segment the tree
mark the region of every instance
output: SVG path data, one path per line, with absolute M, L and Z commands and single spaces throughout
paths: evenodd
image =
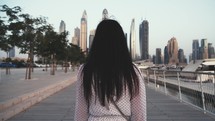
M 10 49 L 14 47 L 19 37 L 17 36 L 19 33 L 20 26 L 19 17 L 18 17 L 21 11 L 21 8 L 18 6 L 16 6 L 12 8 L 10 8 L 6 5 L 2 5 L 0 9 L 0 12 L 5 12 L 6 16 L 4 16 L 0 17 L 0 49 L 6 52 L 7 53 L 7 57 L 8 59 L 8 54 Z M 8 67 L 6 67 L 6 74 L 9 74 L 10 72 L 10 68 Z
M 85 57 L 84 53 L 82 51 L 79 46 L 75 45 L 71 43 L 70 43 L 68 47 L 68 52 L 69 50 L 68 54 L 69 52 L 68 59 L 69 61 L 70 59 L 70 62 L 76 65 L 76 64 L 80 63 L 84 63 L 86 58 Z
M 29 80 L 31 77 L 31 71 L 32 63 L 34 59 L 34 54 L 36 53 L 36 49 L 35 48 L 38 44 L 37 45 L 38 40 L 38 36 L 42 35 L 42 33 L 46 30 L 47 26 L 46 18 L 44 17 L 33 18 L 28 14 L 21 14 L 21 8 L 18 6 L 11 8 L 10 8 L 6 5 L 2 5 L 4 6 L 1 6 L 0 12 L 5 12 L 6 16 L 7 17 L 1 17 L 0 22 L 0 28 L 2 28 L 1 32 L 0 33 L 1 34 L 0 41 L 1 45 L 0 48 L 8 53 L 8 52 L 12 47 L 16 46 L 21 49 L 20 53 L 28 54 L 29 69 L 29 73 L 28 78 Z

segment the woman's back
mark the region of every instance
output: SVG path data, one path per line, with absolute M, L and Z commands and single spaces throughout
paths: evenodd
M 85 113 L 89 115 L 89 119 L 94 120 L 94 118 L 108 117 L 111 118 L 115 117 L 119 118 L 123 118 L 119 112 L 113 104 L 113 100 L 126 116 L 132 116 L 136 109 L 135 103 L 142 105 L 142 102 L 139 100 L 143 101 L 143 105 L 145 106 L 145 89 L 143 81 L 137 68 L 132 62 L 128 49 L 125 36 L 121 26 L 120 27 L 119 23 L 113 20 L 103 20 L 97 27 L 95 36 L 86 62 L 81 68 L 78 75 L 78 79 L 80 84 L 78 84 L 77 89 L 79 93 L 77 96 L 76 107 L 83 106 L 78 104 L 84 104 L 85 109 L 87 105 L 87 109 Z M 141 119 L 146 117 L 144 112 Z M 144 109 L 140 111 L 145 110 L 145 107 L 139 106 Z M 132 101 L 135 102 L 133 105 Z

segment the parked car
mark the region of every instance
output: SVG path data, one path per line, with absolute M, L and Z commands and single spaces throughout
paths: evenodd
M 4 67 L 2 68 L 9 67 L 16 67 L 16 65 L 11 63 L 11 62 L 8 63 L 4 62 L 2 63 L 0 63 L 0 67 Z

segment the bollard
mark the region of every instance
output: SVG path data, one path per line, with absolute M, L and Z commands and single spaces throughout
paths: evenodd
M 177 72 L 177 77 L 178 83 L 179 95 L 180 102 L 182 102 L 181 89 L 180 83 L 179 72 Z

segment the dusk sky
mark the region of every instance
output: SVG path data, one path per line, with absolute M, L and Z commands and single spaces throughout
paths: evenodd
M 0 5 L 6 4 L 10 7 L 19 6 L 22 8 L 22 12 L 30 14 L 33 17 L 37 17 L 41 16 L 48 17 L 48 22 L 53 25 L 56 31 L 58 32 L 61 19 L 66 22 L 66 30 L 70 32 L 68 38 L 71 43 L 71 39 L 74 34 L 74 28 L 79 27 L 80 29 L 80 20 L 82 16 L 84 10 L 86 10 L 88 18 L 87 17 L 88 25 L 88 34 L 89 36 L 89 31 L 96 28 L 97 24 L 101 21 L 103 9 L 107 9 L 110 16 L 119 22 L 123 28 L 125 33 L 129 35 L 131 23 L 132 19 L 135 18 L 136 34 L 137 41 L 139 41 L 139 25 L 143 19 L 148 20 L 149 24 L 149 54 L 151 55 L 155 54 L 156 48 L 161 48 L 163 54 L 164 47 L 166 46 L 168 41 L 173 37 L 177 39 L 179 47 L 184 50 L 186 57 L 192 52 L 192 41 L 195 39 L 200 39 L 207 38 L 208 43 L 212 43 L 215 48 L 215 0 L 0 0 Z M 0 58 L 3 54 L 1 52 Z

